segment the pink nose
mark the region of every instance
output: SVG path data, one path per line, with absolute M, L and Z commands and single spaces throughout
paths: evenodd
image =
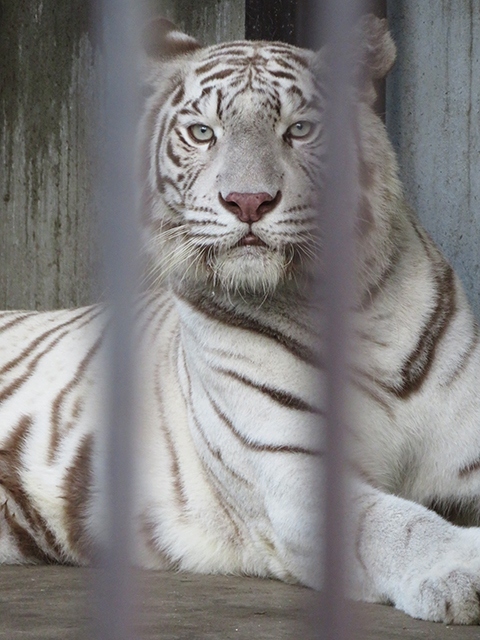
M 281 193 L 279 190 L 274 197 L 267 193 L 241 193 L 233 192 L 227 195 L 225 199 L 219 194 L 220 201 L 233 213 L 243 222 L 251 223 L 256 222 L 265 214 L 272 210 L 278 203 L 281 197 Z

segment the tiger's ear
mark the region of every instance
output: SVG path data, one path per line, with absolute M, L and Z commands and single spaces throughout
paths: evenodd
M 147 24 L 143 31 L 143 44 L 145 52 L 149 58 L 163 62 L 178 57 L 189 54 L 203 47 L 196 39 L 181 32 L 176 25 L 164 18 L 155 18 Z
M 384 77 L 390 70 L 395 62 L 396 54 L 396 48 L 388 28 L 387 20 L 378 18 L 371 14 L 362 17 L 357 26 L 357 40 L 360 51 L 359 60 L 362 71 L 370 80 L 378 80 Z
M 348 53 L 352 67 L 354 85 L 357 89 L 360 99 L 372 106 L 377 97 L 375 85 L 387 74 L 395 62 L 396 54 L 396 48 L 388 28 L 387 21 L 370 14 L 360 19 L 355 27 L 350 40 Z M 314 65 L 315 72 L 322 78 L 328 78 L 328 69 L 331 64 L 331 48 L 327 44 L 315 54 Z
M 392 67 L 396 58 L 396 47 L 389 31 L 386 19 L 380 19 L 370 14 L 363 17 L 359 22 L 356 28 L 355 47 L 355 76 L 361 97 L 369 104 L 373 104 L 377 96 L 375 82 L 385 77 Z

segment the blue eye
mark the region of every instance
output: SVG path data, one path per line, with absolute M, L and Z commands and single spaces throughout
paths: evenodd
M 288 128 L 287 133 L 290 137 L 295 138 L 302 138 L 307 136 L 311 132 L 313 128 L 313 124 L 307 121 L 300 121 L 295 123 Z
M 188 130 L 193 139 L 199 142 L 207 142 L 213 139 L 214 135 L 214 132 L 212 128 L 204 124 L 196 124 L 189 127 Z

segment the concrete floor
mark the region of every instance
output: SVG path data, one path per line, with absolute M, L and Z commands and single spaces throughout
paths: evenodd
M 154 572 L 140 572 L 139 577 L 138 596 L 139 619 L 137 639 L 184 640 L 304 640 L 310 635 L 305 629 L 305 611 L 314 594 L 309 590 L 272 581 L 254 579 Z M 0 571 L 0 639 L 72 640 L 88 639 L 88 617 L 85 607 L 88 580 L 93 576 L 91 570 L 68 567 L 19 567 L 1 566 Z M 387 640 L 391 639 L 414 640 L 467 640 L 480 637 L 480 627 L 453 627 L 413 620 L 390 607 L 378 605 L 351 604 L 354 617 L 354 632 L 351 637 L 357 640 Z

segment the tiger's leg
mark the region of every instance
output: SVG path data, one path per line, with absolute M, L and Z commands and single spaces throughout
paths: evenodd
M 355 523 L 352 542 L 352 550 L 354 569 L 355 597 L 373 602 L 390 602 L 413 617 L 427 620 L 461 624 L 480 623 L 480 528 L 468 528 L 458 527 L 448 522 L 432 511 L 414 502 L 381 492 L 360 482 L 354 489 Z

